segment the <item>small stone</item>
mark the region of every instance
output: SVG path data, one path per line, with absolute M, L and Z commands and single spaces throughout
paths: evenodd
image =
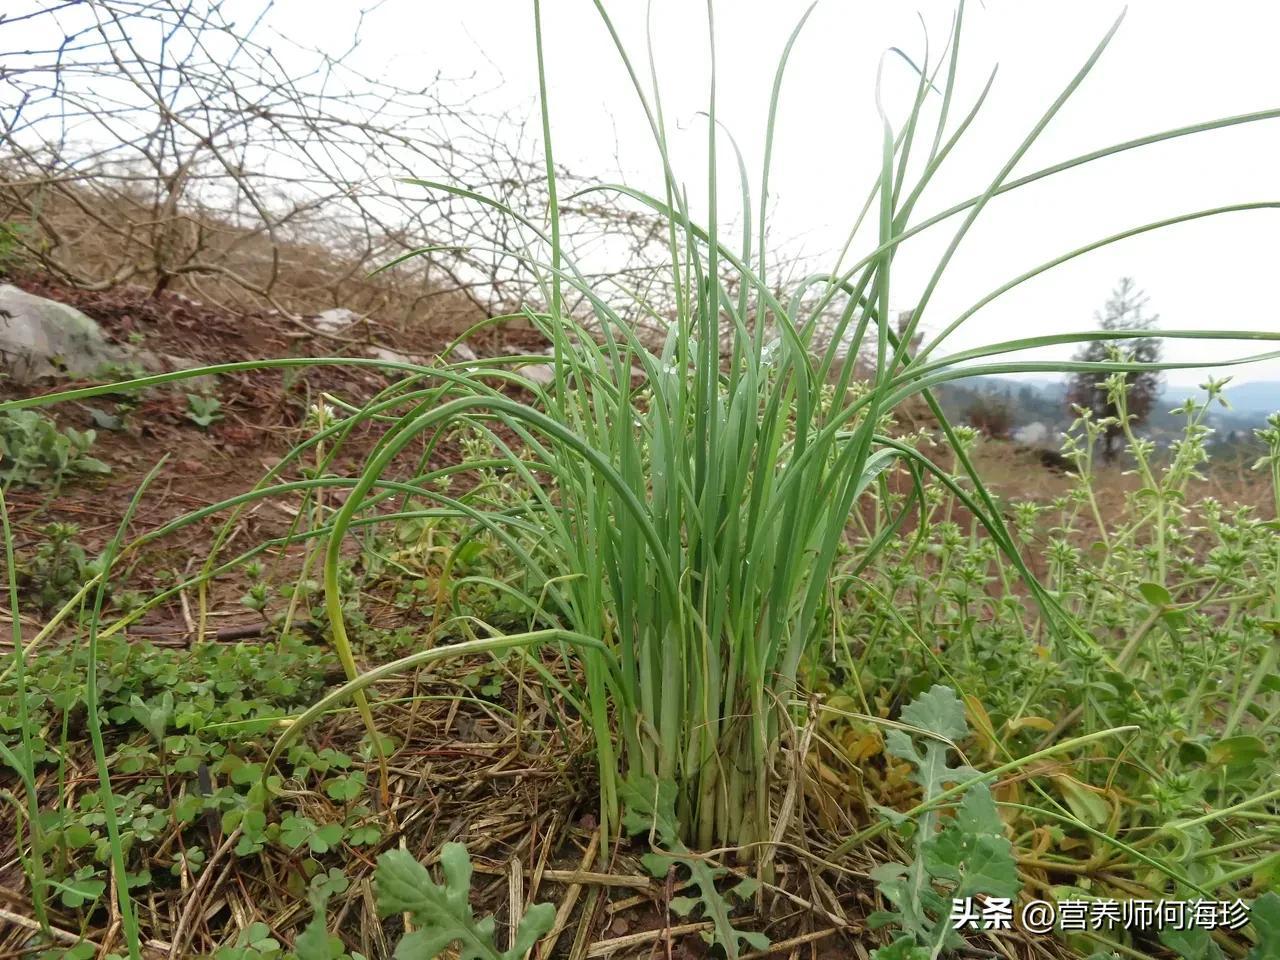
M 552 364 L 541 363 L 522 366 L 519 371 L 527 379 L 540 386 L 548 386 L 555 381 L 555 370 Z
M 347 308 L 331 308 L 316 315 L 311 322 L 316 329 L 326 333 L 335 333 L 345 329 L 359 319 L 359 315 Z
M 470 345 L 464 342 L 461 342 L 456 344 L 446 357 L 451 361 L 456 362 L 472 362 L 478 359 L 476 352 Z
M 368 348 L 367 353 L 371 358 L 391 363 L 404 363 L 425 366 L 429 365 L 427 359 L 423 357 L 404 353 L 381 346 L 373 346 Z

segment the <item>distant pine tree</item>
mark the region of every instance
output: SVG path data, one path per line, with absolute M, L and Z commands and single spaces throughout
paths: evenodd
M 1103 331 L 1150 330 L 1159 319 L 1158 315 L 1143 315 L 1148 298 L 1129 277 L 1121 279 L 1101 313 L 1094 315 Z M 1117 356 L 1122 360 L 1156 364 L 1162 356 L 1162 343 L 1156 336 L 1116 341 L 1094 340 L 1075 354 L 1075 360 L 1101 362 Z M 1106 385 L 1108 374 L 1096 372 L 1081 372 L 1073 376 L 1067 394 L 1067 404 L 1090 410 L 1096 420 L 1119 416 L 1115 404 L 1110 401 Z M 1126 373 L 1128 391 L 1126 405 L 1127 413 L 1135 425 L 1145 422 L 1160 392 L 1161 376 L 1158 370 Z M 1122 446 L 1123 428 L 1117 423 L 1108 427 L 1103 436 L 1103 458 L 1109 462 L 1113 461 Z

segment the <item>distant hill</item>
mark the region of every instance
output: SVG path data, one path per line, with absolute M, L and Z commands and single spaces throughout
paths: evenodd
M 1240 414 L 1258 414 L 1263 417 L 1280 410 L 1280 382 L 1268 381 L 1253 381 L 1239 383 L 1233 382 L 1225 389 L 1225 395 L 1233 411 Z M 1198 398 L 1203 392 L 1193 387 L 1176 387 L 1167 389 L 1162 395 L 1162 399 L 1171 399 L 1175 405 L 1189 396 Z
M 1073 417 L 1066 403 L 1066 378 L 1002 376 L 977 376 L 942 384 L 936 391 L 943 410 L 954 423 L 969 422 L 973 411 L 992 407 L 1002 408 L 1008 416 L 1012 431 L 1042 423 L 1049 436 L 1055 436 L 1069 425 Z M 1230 384 L 1224 392 L 1231 408 L 1214 408 L 1207 416 L 1218 440 L 1230 442 L 1246 437 L 1272 413 L 1280 410 L 1280 381 L 1250 381 Z M 1205 392 L 1190 386 L 1165 386 L 1143 432 L 1155 436 L 1169 435 L 1180 430 L 1181 419 L 1168 413 L 1189 398 L 1203 399 Z

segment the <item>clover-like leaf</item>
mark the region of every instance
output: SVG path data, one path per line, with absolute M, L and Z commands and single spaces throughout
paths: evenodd
M 341 960 L 346 954 L 341 938 L 328 933 L 325 924 L 323 914 L 314 918 L 296 939 L 294 945 L 294 950 L 298 960 Z
M 367 782 L 364 772 L 357 771 L 351 774 L 332 778 L 325 783 L 325 789 L 330 798 L 340 802 L 348 802 L 354 800 L 364 792 Z
M 309 886 L 308 896 L 313 908 L 313 917 L 304 930 L 297 938 L 294 945 L 297 960 L 341 960 L 347 955 L 341 938 L 328 933 L 326 919 L 326 908 L 331 895 L 345 892 L 350 882 L 340 870 L 331 869 L 326 873 L 319 874 L 313 878 Z
M 313 853 L 322 854 L 327 852 L 341 842 L 344 830 L 340 824 L 332 823 L 318 828 L 308 839 L 308 846 Z
M 101 897 L 106 887 L 105 881 L 96 877 L 92 868 L 80 868 L 73 877 L 55 885 L 61 889 L 61 901 L 66 907 L 74 909 L 82 906 L 86 903 L 95 901 Z

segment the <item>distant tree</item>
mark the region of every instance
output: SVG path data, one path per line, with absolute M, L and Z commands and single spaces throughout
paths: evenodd
M 1159 319 L 1158 315 L 1144 315 L 1148 298 L 1130 278 L 1121 279 L 1101 313 L 1094 314 L 1103 331 L 1129 331 L 1150 330 Z M 1161 341 L 1154 336 L 1133 339 L 1093 341 L 1076 353 L 1075 360 L 1099 362 L 1115 358 L 1149 364 L 1159 362 L 1162 352 Z M 1108 394 L 1107 384 L 1108 374 L 1100 372 L 1079 372 L 1072 377 L 1067 394 L 1067 404 L 1090 410 L 1095 419 L 1118 417 L 1118 411 Z M 1157 370 L 1125 373 L 1127 384 L 1126 411 L 1133 424 L 1145 422 L 1160 391 L 1162 377 Z M 1108 427 L 1103 434 L 1103 458 L 1109 462 L 1114 460 L 1122 445 L 1123 429 L 1118 422 Z
M 996 439 L 1008 439 L 1014 424 L 1013 416 L 1007 401 L 1003 398 L 991 396 L 979 396 L 969 407 L 966 414 L 969 425 L 988 437 Z

